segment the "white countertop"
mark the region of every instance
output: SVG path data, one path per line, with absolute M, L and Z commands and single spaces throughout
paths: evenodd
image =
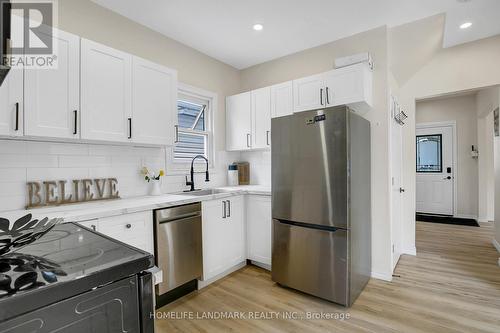
M 56 218 L 54 217 L 63 218 L 65 222 L 72 222 L 85 221 L 100 218 L 163 208 L 196 202 L 223 198 L 230 196 L 248 194 L 271 196 L 271 190 L 269 186 L 251 185 L 246 186 L 224 187 L 216 188 L 225 192 L 202 196 L 195 196 L 187 194 L 166 194 L 159 196 L 145 196 L 105 201 L 98 201 L 72 205 L 38 208 L 30 210 L 20 210 L 4 212 L 0 212 L 0 217 L 6 218 L 12 221 L 25 215 L 31 213 L 34 218 L 41 218 L 45 217 Z

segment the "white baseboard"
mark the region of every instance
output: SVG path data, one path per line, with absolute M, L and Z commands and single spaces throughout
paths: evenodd
M 453 216 L 457 218 L 471 219 L 478 220 L 478 217 L 475 215 L 461 214 L 457 214 Z
M 201 289 L 218 280 L 242 268 L 246 266 L 247 263 L 246 260 L 242 262 L 217 275 L 213 277 L 210 279 L 203 281 L 202 280 L 198 280 L 198 289 Z
M 406 247 L 403 251 L 403 255 L 404 254 L 415 256 L 417 255 L 417 251 L 415 246 L 407 248 Z
M 492 242 L 493 245 L 500 254 L 500 243 L 495 239 L 493 239 Z
M 264 269 L 268 271 L 271 271 L 271 265 L 266 264 L 262 263 L 261 263 L 257 261 L 250 260 L 250 262 L 254 265 Z
M 372 270 L 371 275 L 371 277 L 377 279 L 389 282 L 393 281 L 392 280 L 392 274 L 388 274 L 384 273 L 374 272 Z

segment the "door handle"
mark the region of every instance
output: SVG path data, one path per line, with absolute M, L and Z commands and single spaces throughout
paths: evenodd
M 326 104 L 330 104 L 329 99 L 329 89 L 330 88 L 326 87 Z
M 76 135 L 77 133 L 77 123 L 78 119 L 77 121 L 78 111 L 76 110 L 73 111 L 74 115 L 74 129 L 73 134 Z
M 266 143 L 269 147 L 270 144 L 269 141 L 269 137 L 270 131 L 268 131 L 270 130 L 266 131 Z
M 251 148 L 251 141 L 250 143 L 251 139 L 251 135 L 249 134 L 247 134 L 247 147 L 250 148 Z
M 230 200 L 227 200 L 227 208 L 228 214 L 227 212 L 227 217 L 230 217 L 231 215 L 231 204 Z
M 174 125 L 175 133 L 174 143 L 178 143 L 179 141 L 179 127 L 178 125 Z
M 223 213 L 222 217 L 224 220 L 227 216 L 226 215 L 226 201 L 222 201 L 223 205 Z
M 405 191 L 405 189 L 401 187 L 400 187 L 399 191 L 400 193 L 404 193 Z
M 19 103 L 18 101 L 15 105 L 15 131 L 18 131 L 19 129 Z
M 320 92 L 320 104 L 323 105 L 323 90 L 321 87 Z
M 128 118 L 129 126 L 129 134 L 128 139 L 131 139 L 132 137 L 132 118 Z
M 450 176 L 446 176 L 448 177 L 443 178 L 443 180 L 450 180 L 453 178 Z

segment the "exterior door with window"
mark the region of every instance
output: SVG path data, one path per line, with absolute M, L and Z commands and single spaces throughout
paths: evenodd
M 453 140 L 454 130 L 452 126 L 447 126 L 417 125 L 416 134 L 416 209 L 418 213 L 424 213 L 446 215 L 454 215 L 454 176 L 453 153 L 454 149 L 453 144 Z

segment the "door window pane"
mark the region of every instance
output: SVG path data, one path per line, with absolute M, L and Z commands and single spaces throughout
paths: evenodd
M 425 135 L 416 137 L 416 158 L 417 162 L 416 171 L 422 173 L 428 172 L 441 173 L 442 171 L 442 134 L 437 134 L 435 135 Z

